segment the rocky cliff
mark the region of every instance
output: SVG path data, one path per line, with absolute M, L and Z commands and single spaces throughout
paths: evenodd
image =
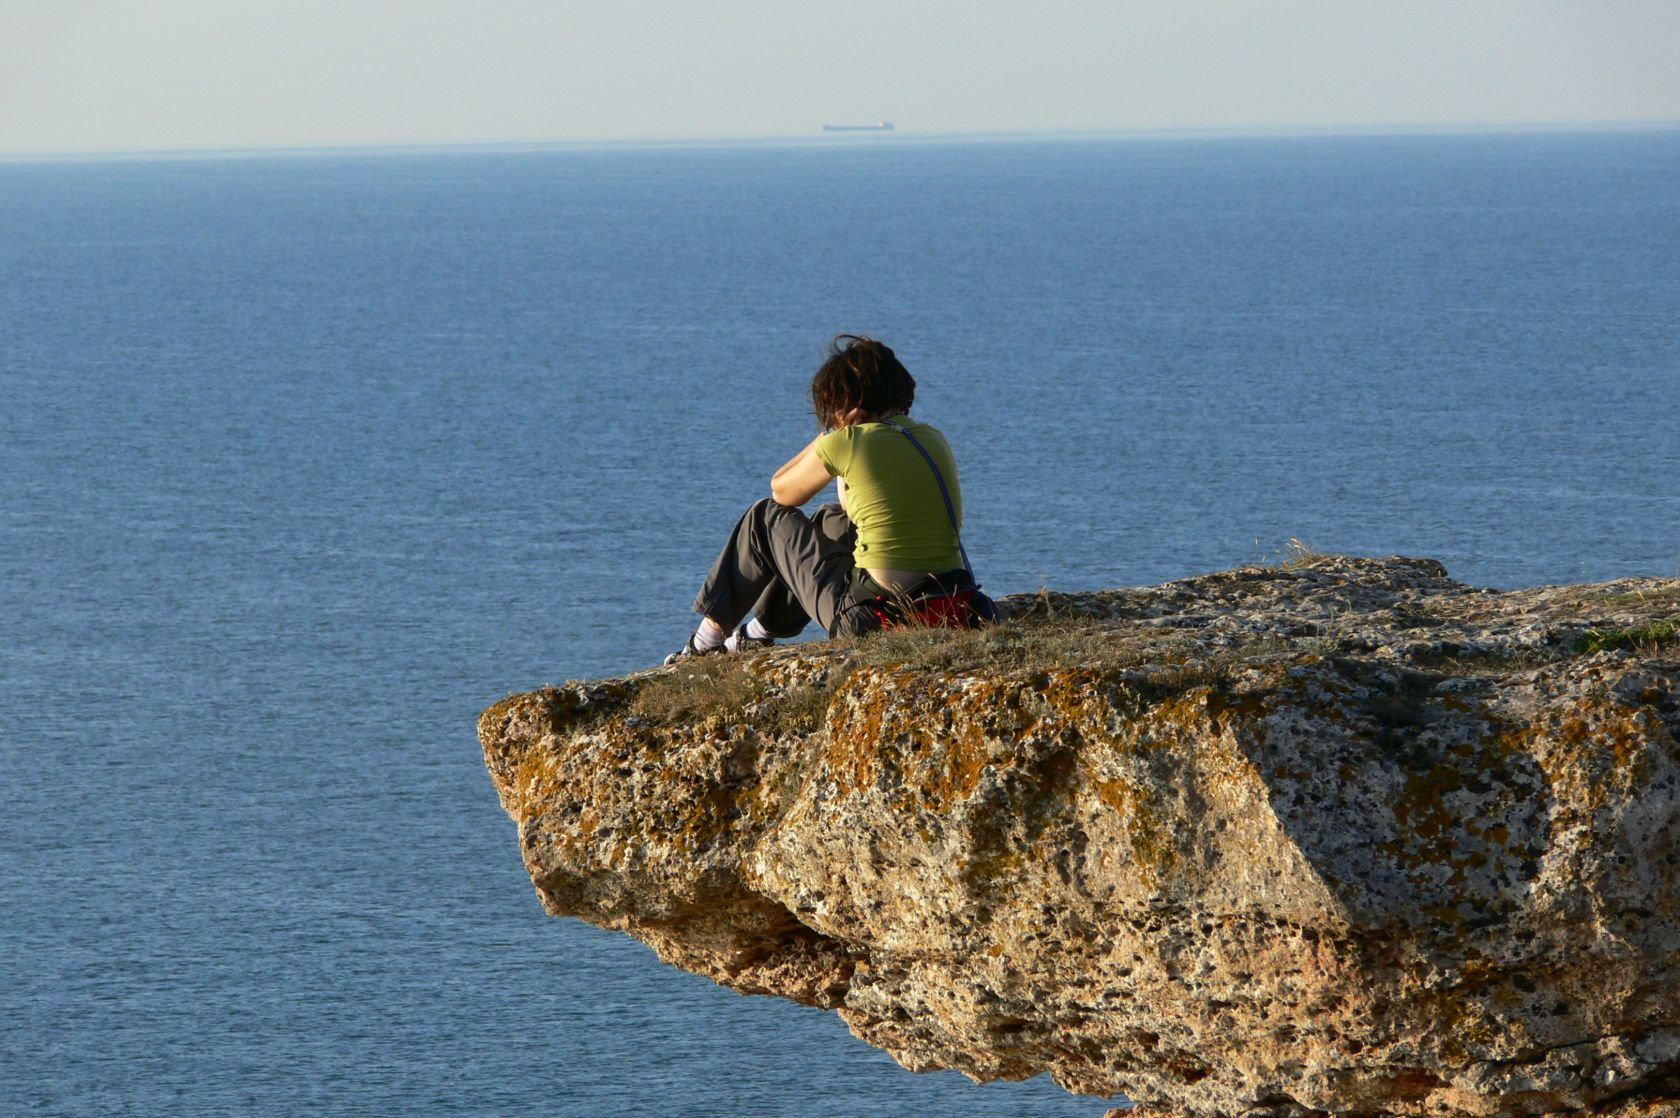
M 857 1035 L 913 1069 L 956 1068 L 980 1080 L 1049 1074 L 1074 1093 L 1127 1095 L 1155 1114 L 1182 1116 L 1680 1114 L 1680 579 L 1499 592 L 1457 584 L 1432 560 L 1319 558 L 1137 589 L 1006 599 L 1010 621 L 984 633 L 891 633 L 854 645 L 817 643 L 515 695 L 485 711 L 478 727 L 487 763 L 545 908 L 639 937 L 668 961 L 737 989 L 835 1009 Z

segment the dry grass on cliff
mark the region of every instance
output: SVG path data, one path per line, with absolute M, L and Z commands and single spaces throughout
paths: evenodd
M 1183 633 L 1113 622 L 1079 622 L 1038 618 L 1021 618 L 979 630 L 901 629 L 873 636 L 859 643 L 855 662 L 861 665 L 986 675 L 1079 671 L 1097 674 L 1125 671 L 1132 687 L 1155 695 L 1178 694 L 1199 687 L 1226 688 L 1241 665 L 1276 656 L 1298 654 L 1301 649 L 1267 641 L 1240 648 L 1209 649 Z
M 821 726 L 833 695 L 851 673 L 863 667 L 992 676 L 1074 670 L 1094 673 L 1127 671 L 1128 685 L 1151 695 L 1179 694 L 1197 687 L 1226 688 L 1242 666 L 1308 652 L 1299 642 L 1261 641 L 1238 647 L 1209 649 L 1183 633 L 1114 622 L 1082 622 L 1028 617 L 974 630 L 904 627 L 857 640 L 824 642 L 821 646 L 849 654 L 811 683 L 782 688 L 761 677 L 755 657 L 728 655 L 698 657 L 640 682 L 625 713 L 658 725 L 676 725 L 748 712 L 753 723 L 769 732 L 811 733 Z
M 671 725 L 695 721 L 717 712 L 740 709 L 764 695 L 764 683 L 744 669 L 744 657 L 720 654 L 693 658 L 680 662 L 670 671 L 643 682 L 630 700 L 628 714 L 660 724 Z
M 933 670 L 988 671 L 1049 670 L 1072 666 L 1135 660 L 1147 642 L 1124 637 L 1111 626 L 1085 625 L 1035 619 L 1024 619 L 975 630 L 905 627 L 873 635 L 856 643 L 856 661 L 869 666 L 911 666 Z
M 1628 590 L 1615 590 L 1585 587 L 1576 591 L 1573 604 L 1581 607 L 1638 608 L 1675 607 L 1680 605 L 1680 579 L 1658 581 L 1652 580 L 1654 584 Z
M 738 713 L 758 703 L 752 719 L 756 724 L 782 731 L 808 733 L 820 726 L 833 691 L 847 673 L 843 671 L 829 672 L 821 684 L 779 689 L 749 670 L 749 657 L 725 654 L 699 657 L 680 663 L 670 671 L 643 680 L 628 703 L 627 715 L 661 725 L 675 725 L 700 721 L 712 715 Z

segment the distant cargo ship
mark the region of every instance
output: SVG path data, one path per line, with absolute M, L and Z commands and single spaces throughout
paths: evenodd
M 895 126 L 892 122 L 883 120 L 872 124 L 822 124 L 822 130 L 827 132 L 880 131 L 893 131 Z

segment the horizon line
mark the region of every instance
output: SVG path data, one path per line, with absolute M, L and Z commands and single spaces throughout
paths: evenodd
M 0 149 L 0 162 L 33 162 L 195 158 L 245 158 L 275 156 L 414 154 L 484 151 L 507 152 L 582 148 L 751 145 L 802 142 L 817 144 L 901 144 L 906 142 L 1059 139 L 1172 140 L 1400 135 L 1523 134 L 1680 130 L 1680 117 L 1462 122 L 1277 124 L 1112 128 L 962 129 L 920 131 L 898 127 L 890 132 L 823 132 L 819 125 L 802 132 L 681 135 L 660 134 L 563 138 L 343 141 L 319 143 L 42 149 Z

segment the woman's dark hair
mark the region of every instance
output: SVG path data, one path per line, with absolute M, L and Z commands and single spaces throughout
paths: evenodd
M 839 334 L 829 343 L 827 358 L 811 381 L 810 396 L 819 424 L 826 429 L 832 425 L 836 416 L 858 408 L 877 418 L 908 412 L 914 400 L 915 381 L 890 348 L 878 340 L 851 334 Z

